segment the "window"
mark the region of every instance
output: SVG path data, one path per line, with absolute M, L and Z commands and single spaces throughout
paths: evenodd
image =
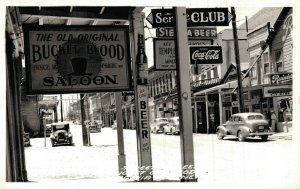
M 269 54 L 270 53 L 266 52 L 263 54 L 263 58 L 264 70 L 264 74 L 270 73 L 270 65 L 269 58 Z
M 275 58 L 276 72 L 282 72 L 283 70 L 283 56 L 282 49 L 275 51 Z
M 251 70 L 250 74 L 252 78 L 256 78 L 257 77 L 257 73 L 256 66 L 255 64 L 251 69 Z M 251 57 L 250 59 L 251 65 L 253 65 L 255 60 L 255 57 Z

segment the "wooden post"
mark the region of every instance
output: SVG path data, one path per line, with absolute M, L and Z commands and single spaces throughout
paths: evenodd
M 192 125 L 191 97 L 191 93 L 189 71 L 190 66 L 189 63 L 189 53 L 187 35 L 187 25 L 186 8 L 182 7 L 174 7 L 175 23 L 175 45 L 176 63 L 178 82 L 178 99 L 180 111 L 180 135 L 181 153 L 182 171 L 182 175 L 181 182 L 189 182 L 198 181 L 195 177 L 194 154 L 193 140 Z
M 81 120 L 82 128 L 83 144 L 84 146 L 88 146 L 90 143 L 88 139 L 89 135 L 88 137 L 89 132 L 88 134 L 87 129 L 84 122 L 85 122 L 86 118 L 85 114 L 84 99 L 84 94 L 80 94 L 80 98 L 81 112 Z
M 118 148 L 119 155 L 118 156 L 119 175 L 125 177 L 126 175 L 126 157 L 124 147 L 123 129 L 123 125 L 122 108 L 122 93 L 120 92 L 116 92 L 115 94 L 116 104 L 117 130 Z

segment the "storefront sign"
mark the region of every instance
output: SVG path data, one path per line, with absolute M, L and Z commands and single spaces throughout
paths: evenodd
M 271 84 L 281 84 L 292 83 L 292 73 L 280 73 L 276 74 L 271 74 Z
M 292 95 L 292 85 L 281 85 L 279 86 L 272 86 L 264 87 L 264 97 L 272 97 L 276 96 L 274 97 L 281 96 L 288 96 Z
M 190 64 L 219 64 L 223 63 L 222 56 L 222 50 L 221 46 L 191 46 L 189 47 L 190 51 Z
M 187 16 L 187 25 L 188 27 L 193 26 L 228 26 L 229 24 L 228 9 L 226 8 L 189 8 L 191 9 L 186 9 Z M 174 22 L 174 13 L 173 9 L 152 9 L 150 14 L 148 15 L 146 19 L 152 26 L 153 27 L 157 28 L 158 27 L 174 27 L 175 23 Z
M 197 102 L 205 102 L 206 100 L 205 101 L 205 96 L 195 96 L 191 98 L 192 103 Z
M 170 40 L 166 39 L 155 39 L 153 40 L 154 50 L 154 70 L 175 70 L 176 68 L 175 46 L 175 41 L 171 39 Z M 188 45 L 209 45 L 211 44 L 211 40 L 189 40 L 188 43 Z
M 129 40 L 128 26 L 120 26 L 116 27 L 106 26 L 91 26 L 87 27 L 81 26 L 33 26 L 24 28 L 25 34 L 25 46 L 27 81 L 29 92 L 31 94 L 39 94 L 68 93 L 100 91 L 118 91 L 129 90 L 131 86 Z
M 217 32 L 216 27 L 189 27 L 191 28 L 187 28 L 187 31 L 188 39 L 216 39 L 217 37 Z M 155 31 L 157 31 L 157 37 L 160 38 L 174 38 L 175 34 L 174 28 L 159 28 Z

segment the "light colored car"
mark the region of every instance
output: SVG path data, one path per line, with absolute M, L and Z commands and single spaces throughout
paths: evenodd
M 179 123 L 179 118 L 178 116 L 176 117 L 172 117 L 168 119 L 169 124 L 168 122 L 168 124 L 164 126 L 164 134 L 172 134 L 172 135 L 176 134 L 180 134 Z
M 117 129 L 117 120 L 114 120 L 112 127 L 113 130 Z
M 168 124 L 169 122 L 168 123 L 168 118 L 157 118 L 153 120 L 154 121 L 150 123 L 150 128 L 152 133 L 164 133 L 164 126 Z
M 238 137 L 239 141 L 244 141 L 247 137 L 251 137 L 260 136 L 263 141 L 267 141 L 269 135 L 275 134 L 273 133 L 268 123 L 263 114 L 251 112 L 247 112 L 249 113 L 240 113 L 232 115 L 228 121 L 224 124 L 217 127 L 216 131 L 218 139 L 222 139 L 228 135 L 232 135 Z

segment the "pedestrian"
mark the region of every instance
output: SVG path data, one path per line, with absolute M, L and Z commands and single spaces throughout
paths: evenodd
M 272 131 L 277 132 L 276 125 L 277 116 L 276 115 L 274 111 L 272 109 L 271 114 L 271 121 Z

